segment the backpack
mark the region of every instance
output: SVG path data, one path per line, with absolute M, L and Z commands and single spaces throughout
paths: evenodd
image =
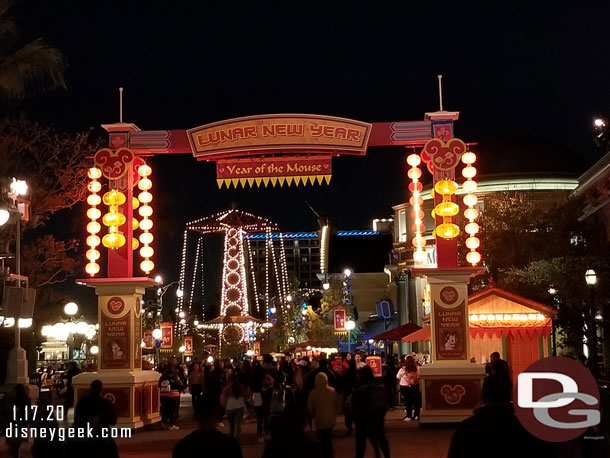
M 167 379 L 166 379 L 162 381 L 160 385 L 160 392 L 164 393 L 171 392 L 171 384 L 169 380 Z
M 274 388 L 271 395 L 270 412 L 271 415 L 283 415 L 285 406 L 285 390 L 280 387 L 278 388 Z

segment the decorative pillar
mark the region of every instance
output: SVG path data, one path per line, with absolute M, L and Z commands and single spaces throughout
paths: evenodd
M 404 271 L 398 271 L 395 277 L 396 287 L 396 306 L 399 324 L 402 325 L 409 322 L 408 291 L 407 280 L 408 282 L 408 274 Z M 399 342 L 399 356 L 402 356 L 408 353 L 409 348 L 407 343 Z
M 430 312 L 431 324 L 431 353 L 432 363 L 421 367 L 420 371 L 421 377 L 422 402 L 421 423 L 437 423 L 458 422 L 472 415 L 472 410 L 479 405 L 484 374 L 484 368 L 480 365 L 470 363 L 469 354 L 468 290 L 467 286 L 471 277 L 482 272 L 482 268 L 463 267 L 448 269 L 419 269 L 412 271 L 415 275 L 426 276 L 430 286 L 431 306 Z
M 102 395 L 112 403 L 119 427 L 137 428 L 160 421 L 159 407 L 160 403 L 158 381 L 160 374 L 152 370 L 142 370 L 141 344 L 142 340 L 141 303 L 146 288 L 158 285 L 151 278 L 134 276 L 134 252 L 138 247 L 139 243 L 133 232 L 139 228 L 143 231 L 140 236 L 143 246 L 139 253 L 144 260 L 139 266 L 147 276 L 155 265 L 150 261 L 152 236 L 148 231 L 152 228 L 150 203 L 153 197 L 148 191 L 151 186 L 143 186 L 151 172 L 150 167 L 129 149 L 128 132 L 139 130 L 135 125 L 121 123 L 103 126 L 110 134 L 110 143 L 114 149 L 106 148 L 97 152 L 94 158 L 94 166 L 89 171 L 89 205 L 88 244 L 86 273 L 92 278 L 77 281 L 81 284 L 94 287 L 98 298 L 99 348 L 97 372 L 86 372 L 73 377 L 75 403 L 89 392 L 91 382 L 98 379 L 103 383 Z M 97 261 L 102 256 L 102 252 L 106 253 L 106 278 L 94 278 L 101 270 Z M 96 221 L 101 218 L 108 231 L 100 240 L 101 225 Z M 106 188 L 102 198 L 96 194 L 102 190 L 102 184 L 96 180 L 106 179 Z M 139 225 L 133 210 L 139 207 L 142 220 Z M 103 202 L 106 213 L 103 217 L 97 206 Z M 139 201 L 134 195 L 134 186 L 140 187 Z

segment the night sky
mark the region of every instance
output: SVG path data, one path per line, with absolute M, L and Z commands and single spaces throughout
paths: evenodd
M 69 130 L 83 129 L 118 121 L 118 86 L 125 87 L 124 119 L 145 130 L 187 128 L 238 116 L 285 112 L 333 115 L 371 122 L 420 120 L 426 111 L 438 110 L 437 74 L 443 74 L 445 109 L 461 111 L 455 134 L 466 141 L 479 143 L 481 173 L 546 171 L 579 174 L 602 154 L 592 143 L 591 118 L 606 114 L 610 105 L 608 8 L 573 5 L 568 8 L 548 7 L 529 2 L 527 9 L 510 2 L 487 2 L 484 8 L 466 7 L 463 2 L 425 2 L 383 6 L 378 2 L 210 2 L 60 1 L 34 0 L 22 2 L 14 9 L 25 38 L 44 37 L 66 55 L 68 91 L 38 96 L 12 109 Z M 285 188 L 258 190 L 217 190 L 214 164 L 199 163 L 187 155 L 152 159 L 157 229 L 157 266 L 167 279 L 177 279 L 182 229 L 187 221 L 227 208 L 230 204 L 277 221 L 283 230 L 316 230 L 317 221 L 305 203 L 330 216 L 333 226 L 346 229 L 369 228 L 371 219 L 391 216 L 391 206 L 407 199 L 403 147 L 370 148 L 366 157 L 341 157 L 333 160 L 333 178 L 330 187 Z M 57 232 L 83 234 L 83 208 L 57 217 L 73 222 Z

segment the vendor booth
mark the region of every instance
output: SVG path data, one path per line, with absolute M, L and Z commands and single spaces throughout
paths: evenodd
M 552 321 L 555 311 L 550 307 L 504 290 L 493 285 L 469 297 L 469 311 L 470 359 L 482 364 L 488 362 L 490 353 L 497 351 L 508 362 L 514 378 L 532 363 L 552 354 L 551 338 L 552 328 Z M 427 326 L 404 337 L 402 342 L 412 342 L 429 341 L 431 337 L 431 328 Z

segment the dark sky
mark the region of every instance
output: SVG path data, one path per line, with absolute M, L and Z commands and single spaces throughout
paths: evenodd
M 466 6 L 466 2 L 362 2 L 241 2 L 177 1 L 171 2 L 22 0 L 14 12 L 26 38 L 42 36 L 66 54 L 68 91 L 38 97 L 16 108 L 36 119 L 52 122 L 65 129 L 80 129 L 118 121 L 118 86 L 125 87 L 125 119 L 144 129 L 188 128 L 236 116 L 288 112 L 336 115 L 370 122 L 420 120 L 426 112 L 438 109 L 436 74 L 443 73 L 445 109 L 461 111 L 455 134 L 469 142 L 480 142 L 481 172 L 558 171 L 583 172 L 601 153 L 592 146 L 591 117 L 606 114 L 610 105 L 608 6 L 586 6 L 567 1 L 550 7 L 530 1 L 525 8 L 511 2 L 485 2 L 484 7 Z M 341 157 L 333 160 L 334 175 L 330 187 L 220 191 L 216 188 L 214 164 L 198 163 L 189 155 L 152 159 L 155 178 L 157 227 L 163 231 L 157 240 L 158 264 L 167 277 L 176 277 L 181 234 L 185 222 L 226 208 L 231 204 L 277 221 L 284 230 L 316 230 L 316 221 L 304 202 L 329 215 L 336 228 L 367 228 L 372 218 L 390 216 L 391 206 L 406 199 L 406 186 L 403 147 L 371 148 L 365 158 Z

